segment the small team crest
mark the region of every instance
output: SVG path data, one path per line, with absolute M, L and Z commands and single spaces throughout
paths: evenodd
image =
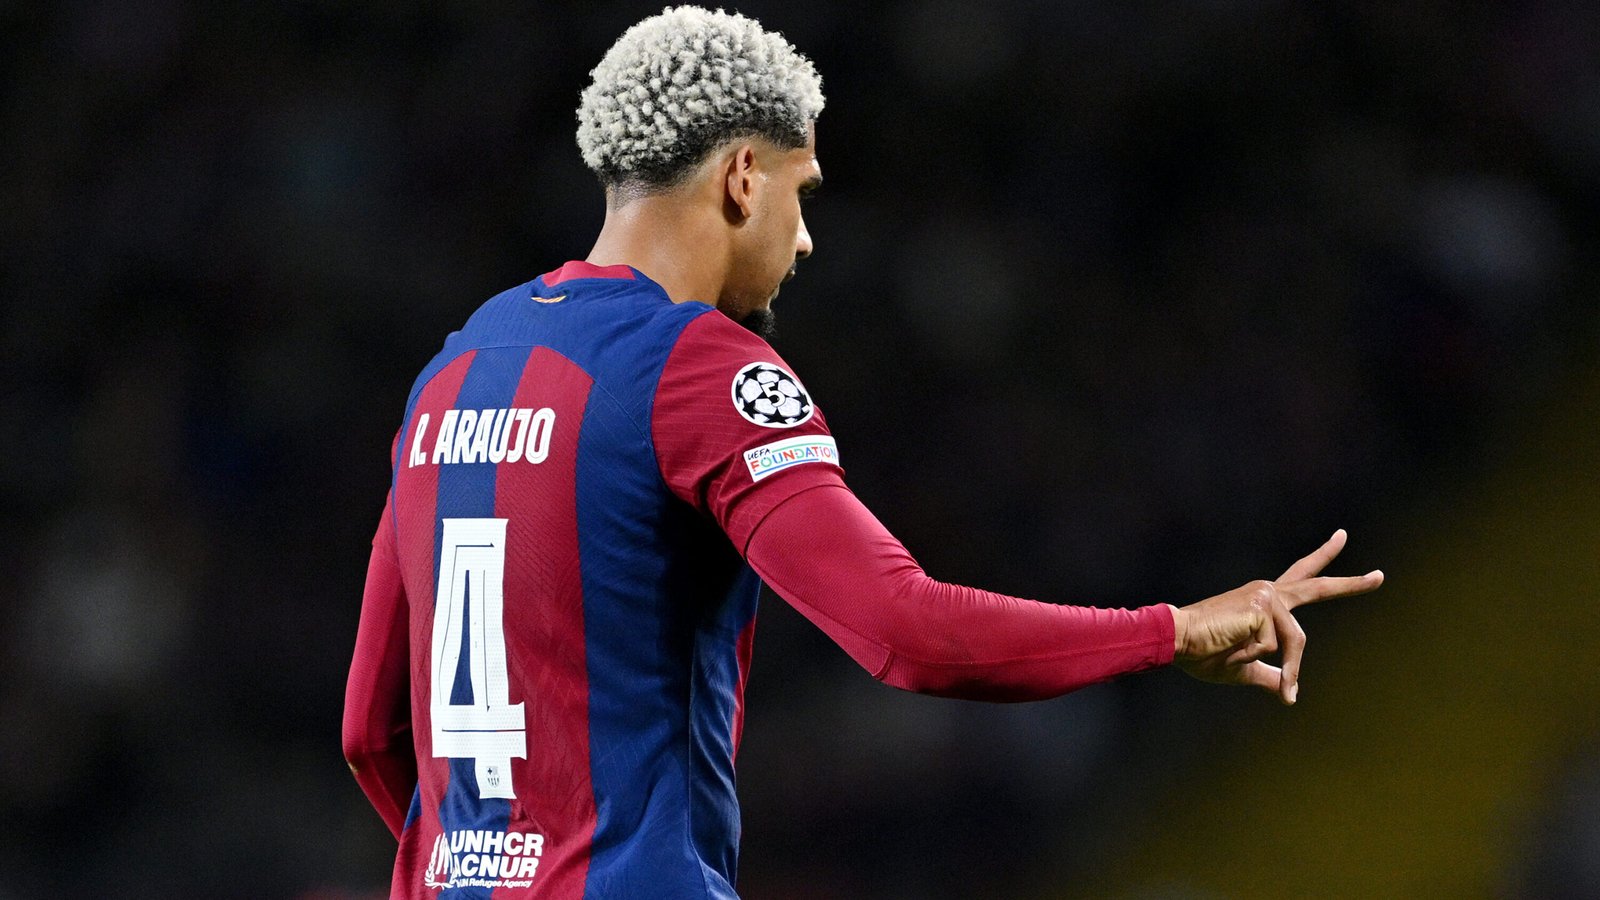
M 758 362 L 747 365 L 738 372 L 732 382 L 732 398 L 735 407 L 744 418 L 758 425 L 774 428 L 786 428 L 801 424 L 811 418 L 815 410 L 808 395 L 795 377 L 784 369 L 772 363 Z

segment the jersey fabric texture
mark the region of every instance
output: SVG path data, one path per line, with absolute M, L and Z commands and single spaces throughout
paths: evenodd
M 844 485 L 833 438 L 802 384 L 768 345 L 704 303 L 677 303 L 635 269 L 572 263 L 483 305 L 417 379 L 394 450 L 394 481 L 374 544 L 346 701 L 343 745 L 359 782 L 400 843 L 391 893 L 394 897 L 733 898 L 739 827 L 733 777 L 760 576 L 876 678 L 911 692 L 994 701 L 1042 699 L 1173 659 L 1173 617 L 1165 604 L 1125 610 L 1041 603 L 933 580 Z
M 1131 610 L 1037 602 L 933 579 L 849 490 L 841 486 L 822 486 L 791 495 L 765 518 L 747 546 L 746 558 L 768 586 L 819 627 L 878 682 L 912 692 L 971 700 L 1010 702 L 1047 699 L 1117 676 L 1171 663 L 1175 651 L 1172 609 L 1162 603 Z
M 415 382 L 395 448 L 394 481 L 374 549 L 356 661 L 364 683 L 389 686 L 395 696 L 351 698 L 350 708 L 411 723 L 409 736 L 389 727 L 387 740 L 415 742 L 415 772 L 371 773 L 384 783 L 373 798 L 400 839 L 392 886 L 393 897 L 572 897 L 732 898 L 740 823 L 733 777 L 759 582 L 739 553 L 763 514 L 796 491 L 842 481 L 824 419 L 814 408 L 792 424 L 771 424 L 735 390 L 744 369 L 788 373 L 788 367 L 766 343 L 703 303 L 676 303 L 636 269 L 570 264 L 489 300 L 454 334 Z M 512 738 L 508 772 L 482 773 L 472 759 L 438 755 L 432 718 L 440 706 L 482 706 L 474 690 L 496 694 L 493 623 L 482 619 L 502 614 L 504 701 L 522 704 L 524 746 Z M 502 606 L 495 610 L 489 583 L 474 604 L 470 574 L 455 604 L 463 623 L 453 630 L 435 621 L 457 555 L 443 545 L 446 520 L 504 520 Z M 447 671 L 433 671 L 440 629 L 461 637 L 459 652 L 446 646 Z M 400 823 L 394 796 L 410 776 L 417 785 Z M 753 461 L 778 452 L 782 471 L 753 473 Z M 808 401 L 791 374 L 781 385 Z M 357 721 L 355 732 L 386 731 Z M 510 791 L 483 787 L 509 779 Z

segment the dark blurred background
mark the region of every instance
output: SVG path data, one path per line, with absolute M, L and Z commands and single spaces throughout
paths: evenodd
M 1311 640 L 1300 707 L 1156 672 L 1041 704 L 997 707 L 905 695 L 877 685 L 775 596 L 764 600 L 740 763 L 745 816 L 742 892 L 760 898 L 1408 896 L 1600 897 L 1600 666 L 1596 666 L 1600 444 L 1600 14 L 1592 4 L 1194 2 L 853 2 L 737 3 L 817 61 L 829 102 L 818 129 L 827 186 L 806 212 L 818 250 L 781 297 L 779 347 L 827 411 L 854 488 L 936 577 L 1049 600 L 1111 605 L 1190 601 L 1278 571 L 1343 525 L 1353 533 L 1340 573 L 1387 569 L 1382 593 L 1303 612 Z M 576 96 L 607 46 L 658 3 L 213 2 L 1 4 L 0 239 L 0 556 L 8 584 L 0 618 L 0 897 L 372 898 L 384 895 L 394 845 L 340 759 L 339 717 L 371 532 L 383 504 L 389 444 L 413 376 L 474 306 L 589 250 L 603 202 L 574 145 Z

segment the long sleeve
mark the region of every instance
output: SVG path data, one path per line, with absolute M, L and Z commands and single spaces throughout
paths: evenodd
M 1017 701 L 1049 698 L 1122 674 L 1169 664 L 1175 651 L 1172 613 L 1164 604 L 1128 610 L 1045 604 L 930 579 L 905 549 L 845 486 L 838 484 L 810 488 L 785 499 L 763 518 L 750 538 L 745 557 L 766 583 L 825 632 L 877 680 L 904 690 L 966 699 Z
M 400 836 L 417 780 L 411 725 L 408 666 L 408 608 L 396 555 L 393 517 L 387 504 L 373 544 L 363 599 L 355 651 L 347 683 L 342 733 L 343 752 L 360 786 L 396 838 Z

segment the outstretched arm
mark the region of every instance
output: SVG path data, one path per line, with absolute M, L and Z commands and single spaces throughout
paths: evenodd
M 842 483 L 815 487 L 796 494 L 776 506 L 753 532 L 745 556 L 767 584 L 821 628 L 878 680 L 904 690 L 970 699 L 1016 701 L 1051 697 L 1122 674 L 1170 663 L 1174 648 L 1173 614 L 1165 604 L 1130 610 L 1052 605 L 936 581 L 925 574 L 906 550 Z
M 1343 531 L 1274 582 L 1259 581 L 1180 609 L 1166 604 L 1127 610 L 1046 604 L 940 582 L 928 577 L 907 551 L 842 483 L 803 490 L 780 503 L 755 527 L 745 556 L 767 584 L 821 628 L 879 681 L 910 691 L 971 699 L 1012 701 L 1048 698 L 1120 675 L 1179 661 L 1188 672 L 1206 680 L 1257 685 L 1280 692 L 1285 703 L 1293 703 L 1305 638 L 1289 611 L 1303 603 L 1373 590 L 1382 582 L 1381 572 L 1355 578 L 1314 578 L 1344 545 Z M 1282 670 L 1261 660 L 1281 646 L 1284 651 Z
M 1301 602 L 1373 589 L 1382 579 L 1376 574 L 1359 579 L 1314 578 L 1342 544 L 1342 535 L 1273 582 L 1260 582 L 1180 610 L 1164 603 L 1125 611 L 1044 604 L 929 579 L 900 543 L 854 497 L 842 480 L 837 448 L 821 414 L 772 348 L 726 317 L 708 311 L 685 326 L 661 373 L 653 403 L 651 433 L 664 482 L 680 499 L 713 518 L 769 586 L 820 627 L 877 679 L 906 690 L 976 699 L 1025 700 L 1054 696 L 1114 676 L 1167 664 L 1177 655 L 1194 675 L 1217 680 L 1273 686 L 1292 699 L 1304 637 L 1288 612 Z M 723 385 L 740 385 L 754 369 L 784 386 L 797 405 L 796 420 L 787 425 L 762 418 Z M 1282 673 L 1260 660 L 1282 640 L 1285 653 Z

